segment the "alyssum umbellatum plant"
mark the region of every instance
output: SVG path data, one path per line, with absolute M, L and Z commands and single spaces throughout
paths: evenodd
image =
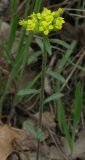
M 43 37 L 43 42 L 42 59 L 42 67 L 41 84 L 41 90 L 40 99 L 39 116 L 39 128 L 42 129 L 42 116 L 44 104 L 44 83 L 46 68 L 47 51 L 46 48 L 47 48 L 46 45 L 48 41 L 47 36 L 48 38 L 49 33 L 53 31 L 58 31 L 62 29 L 63 25 L 65 22 L 63 17 L 62 16 L 63 10 L 64 9 L 60 8 L 59 9 L 55 11 L 51 11 L 50 9 L 44 8 L 42 12 L 40 13 L 33 13 L 29 16 L 28 17 L 26 20 L 23 19 L 19 21 L 19 23 L 22 27 L 28 31 L 31 31 L 35 33 L 40 33 Z M 39 160 L 40 146 L 40 141 L 38 141 L 37 158 L 35 159 Z
M 35 32 L 36 33 L 42 33 L 42 34 L 47 36 L 51 31 L 55 31 L 63 29 L 62 28 L 62 26 L 65 22 L 63 17 L 61 16 L 63 12 L 62 8 L 60 8 L 56 11 L 50 12 L 52 11 L 46 8 L 45 7 L 41 13 L 34 13 L 30 16 L 28 16 L 27 20 L 22 19 L 22 20 L 19 21 L 19 24 L 25 28 L 26 30 Z

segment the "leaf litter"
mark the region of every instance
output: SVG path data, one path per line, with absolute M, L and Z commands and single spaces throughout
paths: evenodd
M 36 139 L 30 132 L 25 130 L 26 129 L 19 129 L 11 127 L 7 125 L 0 125 L 0 159 L 5 160 L 6 160 L 8 156 L 14 153 L 14 151 L 19 154 L 20 157 L 25 157 L 26 160 L 27 160 L 26 158 L 29 154 L 29 159 L 34 158 L 35 158 L 36 154 L 37 147 L 37 143 Z M 65 138 L 64 137 L 60 137 L 60 150 L 58 146 L 56 148 L 55 144 L 52 143 L 54 142 L 50 142 L 50 146 L 47 142 L 49 137 L 49 132 L 48 135 L 44 141 L 41 146 L 41 155 L 44 156 L 48 156 L 49 154 L 49 157 L 55 160 L 63 160 L 68 157 L 69 157 L 70 152 L 69 147 L 67 143 Z M 83 159 L 85 156 L 85 130 L 81 131 L 77 140 L 74 144 L 74 151 L 72 155 L 73 160 L 76 160 L 78 158 Z M 63 154 L 62 152 L 63 150 Z M 64 154 L 66 155 L 63 155 Z

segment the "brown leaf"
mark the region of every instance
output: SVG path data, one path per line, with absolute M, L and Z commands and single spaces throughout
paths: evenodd
M 51 146 L 49 149 L 49 157 L 52 159 L 59 160 L 63 160 L 64 158 L 61 151 L 60 152 L 59 148 L 54 147 L 56 146 Z
M 80 133 L 78 140 L 76 141 L 74 145 L 74 150 L 72 158 L 73 156 L 73 159 L 78 159 L 76 158 L 83 159 L 84 158 L 85 160 L 85 130 L 82 130 Z
M 54 129 L 56 125 L 55 120 L 54 122 L 55 115 L 51 114 L 53 113 L 48 112 L 44 112 L 42 116 L 42 124 L 43 124 L 47 127 L 51 129 L 53 128 Z M 35 117 L 39 118 L 39 113 L 38 113 L 34 115 L 36 116 Z
M 0 160 L 6 160 L 6 159 L 11 152 L 12 154 L 13 149 L 12 145 L 13 141 L 20 137 L 20 134 L 18 130 L 11 127 L 7 125 L 0 125 Z

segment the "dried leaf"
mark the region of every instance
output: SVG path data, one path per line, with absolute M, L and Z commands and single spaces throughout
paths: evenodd
M 13 149 L 12 145 L 13 141 L 19 138 L 20 136 L 20 134 L 18 130 L 11 127 L 7 125 L 0 125 L 0 160 L 7 160 L 5 159 L 9 156 L 8 155 L 12 153 Z
M 49 129 L 55 128 L 56 124 L 54 120 L 55 119 L 55 115 L 51 114 L 53 113 L 48 112 L 44 112 L 42 116 L 42 122 L 46 127 L 51 128 Z M 35 116 L 38 120 L 39 114 L 40 113 L 37 113 L 36 112 Z

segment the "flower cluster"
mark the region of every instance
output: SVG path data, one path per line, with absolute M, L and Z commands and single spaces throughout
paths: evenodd
M 39 32 L 47 36 L 51 31 L 61 30 L 63 25 L 65 22 L 63 17 L 61 16 L 63 12 L 62 8 L 60 8 L 56 11 L 53 11 L 53 12 L 50 10 L 46 8 L 45 7 L 41 13 L 33 13 L 30 17 L 29 15 L 27 20 L 25 20 L 23 19 L 19 21 L 19 24 L 24 27 L 25 27 L 25 29 L 30 31 Z

